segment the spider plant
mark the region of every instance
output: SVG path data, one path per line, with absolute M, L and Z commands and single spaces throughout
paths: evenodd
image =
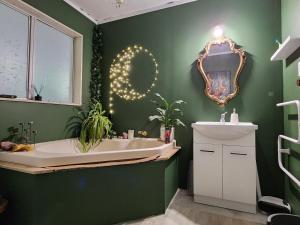
M 96 101 L 91 105 L 91 108 L 85 120 L 83 121 L 81 129 L 79 138 L 78 139 L 81 146 L 80 145 L 80 150 L 83 152 L 88 152 L 92 147 L 97 145 L 101 143 L 102 139 L 106 134 L 106 136 L 110 133 L 112 126 L 112 124 L 108 117 L 105 116 L 105 112 L 102 108 L 102 106 L 100 102 Z
M 69 118 L 66 124 L 65 130 L 66 134 L 66 137 L 70 137 L 75 138 L 80 136 L 80 134 L 82 127 L 83 121 L 87 118 L 88 114 L 88 113 L 84 111 L 81 107 L 74 107 L 73 110 L 75 114 Z
M 156 120 L 160 122 L 165 128 L 166 130 L 170 130 L 172 127 L 179 126 L 184 126 L 185 128 L 185 124 L 177 117 L 182 116 L 183 116 L 183 111 L 178 107 L 182 104 L 185 104 L 186 102 L 182 100 L 177 100 L 172 102 L 168 102 L 164 97 L 157 93 L 155 93 L 155 94 L 158 99 L 158 101 L 156 100 L 152 100 L 152 101 L 156 106 L 157 104 L 156 112 L 159 114 L 149 116 L 149 120 L 152 121 Z
M 40 85 L 39 89 L 37 86 L 33 85 L 33 87 L 34 91 L 37 96 L 41 96 L 41 94 L 44 88 L 44 87 L 43 83 L 42 85 Z
M 33 89 L 35 93 L 34 100 L 38 101 L 42 101 L 42 96 L 41 94 L 44 88 L 44 85 L 42 85 L 38 88 L 37 86 L 33 85 Z

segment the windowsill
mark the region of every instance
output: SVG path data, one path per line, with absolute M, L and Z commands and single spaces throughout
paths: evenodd
M 0 101 L 5 101 L 18 102 L 29 103 L 46 104 L 58 105 L 73 106 L 82 106 L 82 104 L 74 103 L 62 103 L 58 102 L 44 101 L 38 101 L 26 99 L 18 98 L 12 99 L 14 98 L 0 98 Z

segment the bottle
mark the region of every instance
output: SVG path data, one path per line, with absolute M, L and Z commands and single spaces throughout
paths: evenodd
M 128 139 L 134 139 L 134 130 L 128 130 Z
M 123 139 L 128 139 L 128 133 L 124 132 L 123 133 L 123 137 L 122 135 Z
M 233 112 L 231 115 L 231 117 L 230 122 L 234 124 L 238 124 L 239 122 L 239 118 L 237 112 L 236 114 L 236 110 L 234 107 Z

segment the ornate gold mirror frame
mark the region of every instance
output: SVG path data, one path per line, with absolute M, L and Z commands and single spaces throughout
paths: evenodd
M 197 67 L 203 78 L 205 82 L 205 89 L 204 91 L 207 96 L 218 104 L 224 106 L 226 103 L 237 95 L 239 91 L 238 80 L 240 74 L 243 68 L 246 61 L 246 55 L 242 48 L 237 48 L 235 42 L 228 38 L 223 38 L 221 39 L 213 40 L 208 43 L 205 47 L 203 51 L 201 52 L 197 61 Z M 209 73 L 205 70 L 204 61 L 207 60 L 210 55 L 218 55 L 218 53 L 210 53 L 212 48 L 221 47 L 227 44 L 231 52 L 225 54 L 234 54 L 238 55 L 239 61 L 237 64 L 237 69 L 233 73 L 230 79 L 230 84 L 232 87 L 230 88 L 231 92 L 225 96 L 220 97 L 213 94 L 213 90 L 212 83 L 215 81 L 211 77 Z M 221 55 L 225 53 L 221 53 Z

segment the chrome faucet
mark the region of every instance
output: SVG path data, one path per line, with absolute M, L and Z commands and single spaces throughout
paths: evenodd
M 19 123 L 19 124 L 21 127 L 21 132 L 19 132 L 19 139 L 21 143 L 30 144 L 35 144 L 35 139 L 37 132 L 37 131 L 32 129 L 34 124 L 33 121 L 31 121 L 27 123 Z
M 227 112 L 223 113 L 221 115 L 220 121 L 221 123 L 225 123 L 226 121 L 225 122 L 225 117 L 227 113 Z
M 28 125 L 28 129 L 29 135 L 26 136 L 28 137 L 30 144 L 32 141 L 32 133 L 33 135 L 32 131 L 32 127 L 34 122 L 32 121 L 31 121 L 27 123 Z

